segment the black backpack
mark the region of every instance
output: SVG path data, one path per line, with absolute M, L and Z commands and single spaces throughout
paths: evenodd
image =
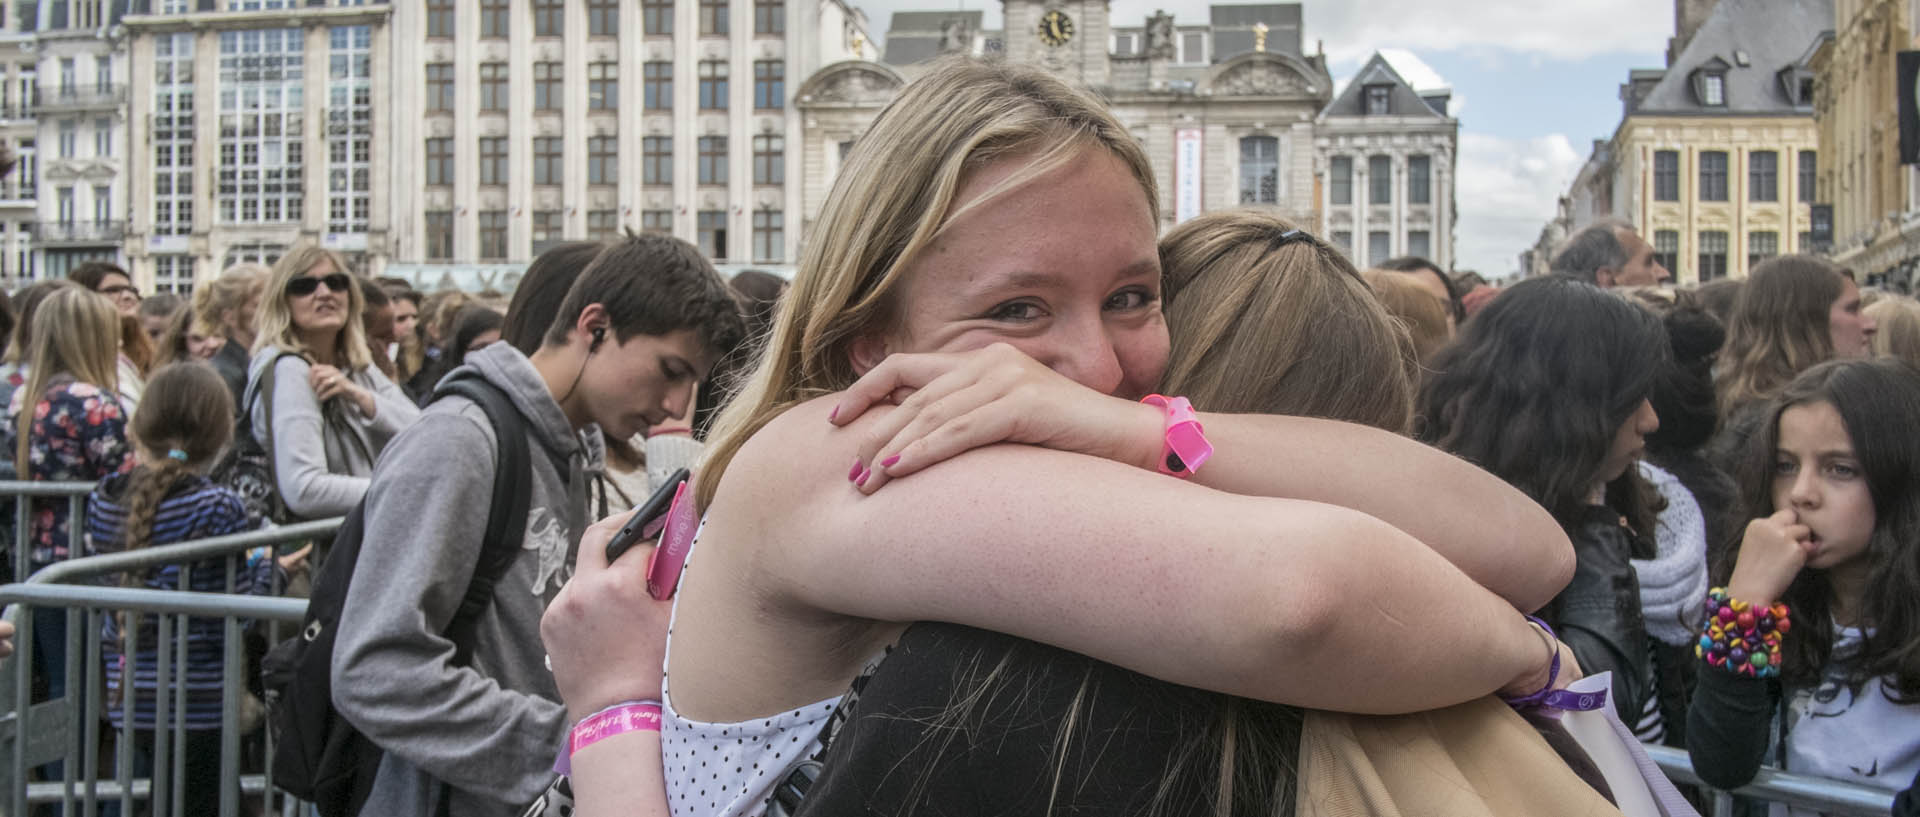
M 315 579 L 301 634 L 273 647 L 262 661 L 268 727 L 275 745 L 271 777 L 277 788 L 314 803 L 323 817 L 354 817 L 365 803 L 384 753 L 333 708 L 330 675 L 337 629 L 364 534 L 364 498 L 346 517 Z M 482 407 L 499 440 L 493 489 L 479 564 L 445 635 L 456 645 L 455 666 L 469 664 L 479 615 L 490 605 L 495 583 L 519 554 L 527 523 L 530 497 L 519 489 L 531 467 L 525 420 L 503 391 L 477 376 L 463 375 L 440 383 L 434 399 L 450 394 L 463 396 Z M 441 785 L 440 808 L 446 810 L 448 787 Z

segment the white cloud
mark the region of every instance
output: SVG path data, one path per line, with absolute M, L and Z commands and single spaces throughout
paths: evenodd
M 1491 278 L 1518 271 L 1518 253 L 1534 244 L 1547 219 L 1556 211 L 1557 201 L 1585 161 L 1566 135 L 1557 133 L 1531 139 L 1507 139 L 1463 131 L 1460 136 L 1456 198 L 1460 218 L 1457 225 L 1456 268 L 1476 270 Z
M 1420 51 L 1485 49 L 1489 54 L 1520 54 L 1573 60 L 1618 51 L 1646 52 L 1662 50 L 1672 31 L 1673 11 L 1669 0 L 1357 0 L 1305 0 L 1303 46 L 1311 54 L 1320 41 L 1335 61 L 1359 61 L 1378 48 L 1402 48 Z M 868 13 L 875 38 L 883 38 L 892 11 L 948 8 L 985 11 L 987 28 L 1001 27 L 1001 4 L 992 0 L 960 0 L 951 5 L 925 0 L 848 0 Z M 1138 25 L 1160 8 L 1174 15 L 1178 24 L 1204 24 L 1209 17 L 1207 0 L 1111 0 L 1111 18 L 1116 25 Z

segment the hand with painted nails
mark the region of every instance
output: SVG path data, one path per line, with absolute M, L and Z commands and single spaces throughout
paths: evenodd
M 842 394 L 829 422 L 845 427 L 876 404 L 897 403 L 899 407 L 870 425 L 847 477 L 861 492 L 871 494 L 890 479 L 903 477 L 972 449 L 999 443 L 1024 443 L 1116 460 L 1151 470 L 1160 452 L 1163 415 L 1159 409 L 1098 393 L 1056 372 L 1009 345 L 999 344 L 961 353 L 890 355 Z
M 1734 598 L 1761 607 L 1769 606 L 1780 598 L 1807 562 L 1812 550 L 1813 533 L 1807 525 L 1800 523 L 1794 509 L 1783 509 L 1769 517 L 1751 520 L 1746 529 L 1726 592 Z
M 606 562 L 606 545 L 631 516 L 631 512 L 614 515 L 587 528 L 581 537 L 574 574 L 542 615 L 541 634 L 555 682 L 572 721 L 622 701 L 661 699 L 666 634 L 673 603 L 654 600 L 645 588 L 650 544 L 637 545 L 612 564 Z

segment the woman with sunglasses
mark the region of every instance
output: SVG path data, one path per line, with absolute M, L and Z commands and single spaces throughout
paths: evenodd
M 262 301 L 244 408 L 254 437 L 271 454 L 277 487 L 290 515 L 306 519 L 343 515 L 364 495 L 374 462 L 388 441 L 417 417 L 420 411 L 372 362 L 361 319 L 364 303 L 355 280 L 338 254 L 312 244 L 295 247 L 272 268 Z

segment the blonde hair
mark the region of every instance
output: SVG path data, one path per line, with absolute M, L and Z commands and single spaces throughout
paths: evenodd
M 1847 271 L 1824 260 L 1804 255 L 1775 257 L 1755 267 L 1739 294 L 1727 325 L 1727 338 L 1721 353 L 1718 381 L 1722 419 L 1727 418 L 1748 403 L 1773 397 L 1801 372 L 1834 356 L 1828 317 L 1833 303 L 1840 297 L 1851 277 Z
M 1406 331 L 1413 350 L 1415 368 L 1409 375 L 1418 383 L 1420 369 L 1450 340 L 1448 322 L 1450 305 L 1421 285 L 1411 275 L 1385 270 L 1371 269 L 1362 273 L 1362 277 L 1383 307 Z
M 1411 342 L 1341 254 L 1274 215 L 1250 209 L 1210 213 L 1183 223 L 1161 239 L 1164 309 L 1172 340 L 1163 390 L 1187 396 L 1209 411 L 1274 413 L 1337 418 L 1406 433 L 1412 419 L 1413 391 L 1408 372 L 1413 363 Z
M 1896 357 L 1920 367 L 1920 302 L 1908 296 L 1884 294 L 1864 310 L 1876 322 L 1878 327 L 1871 340 L 1874 355 Z
M 224 333 L 234 328 L 226 324 L 228 314 L 233 313 L 236 318 L 247 303 L 259 295 L 270 272 L 266 266 L 251 262 L 236 264 L 228 268 L 213 280 L 201 285 L 194 290 L 193 308 L 221 326 Z
M 697 505 L 707 508 L 731 459 L 754 433 L 789 407 L 808 398 L 848 387 L 857 378 L 846 348 L 850 342 L 897 319 L 896 294 L 907 272 L 945 226 L 958 216 L 1069 162 L 1085 148 L 1098 146 L 1125 163 L 1139 183 L 1143 197 L 1158 224 L 1158 195 L 1149 161 L 1139 142 L 1114 119 L 1104 103 L 1036 68 L 952 56 L 936 62 L 884 109 L 854 148 L 828 196 L 756 367 L 718 418 L 698 484 Z M 963 208 L 955 208 L 955 197 L 969 173 L 999 159 L 1039 154 L 1020 172 Z
M 294 324 L 286 288 L 293 278 L 304 275 L 322 262 L 330 263 L 334 270 L 348 277 L 347 297 L 348 305 L 345 323 L 335 336 L 334 360 L 343 370 L 358 371 L 373 365 L 362 319 L 365 304 L 356 279 L 340 254 L 311 243 L 304 243 L 294 247 L 273 266 L 266 283 L 268 297 L 263 297 L 257 319 L 258 324 L 253 353 L 269 347 L 304 356 L 311 353 Z
M 22 410 L 17 420 L 18 440 L 15 460 L 23 479 L 30 479 L 29 461 L 31 420 L 51 381 L 63 374 L 101 389 L 104 394 L 113 395 L 118 391 L 117 362 L 122 320 L 117 307 L 108 297 L 77 286 L 62 288 L 47 296 L 38 308 L 30 340 L 28 377 L 23 386 Z

